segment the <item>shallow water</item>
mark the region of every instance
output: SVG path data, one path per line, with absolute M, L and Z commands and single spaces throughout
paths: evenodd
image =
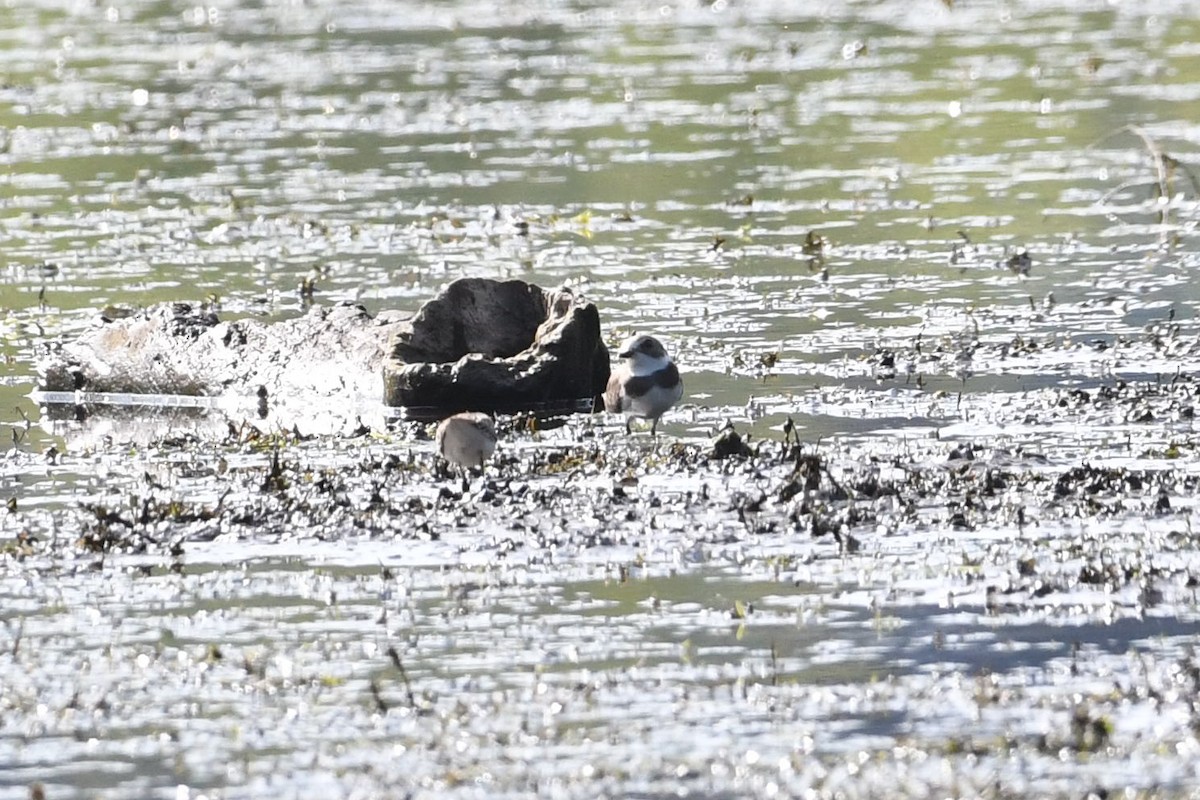
M 804 12 L 764 2 L 663 5 L 618 1 L 604 5 L 304 3 L 131 6 L 37 2 L 0 7 L 0 234 L 1 494 L 16 505 L 0 514 L 0 799 L 24 797 L 40 781 L 50 797 L 451 796 L 755 796 L 963 793 L 1078 796 L 1080 788 L 1182 796 L 1197 787 L 1196 596 L 1194 375 L 1200 364 L 1195 308 L 1197 23 L 1188 4 L 848 3 Z M 161 414 L 62 421 L 29 399 L 40 357 L 88 327 L 104 306 L 209 300 L 226 316 L 289 317 L 304 309 L 299 283 L 314 277 L 317 302 L 411 309 L 461 274 L 570 284 L 600 306 L 608 342 L 640 329 L 663 335 L 686 377 L 685 406 L 664 420 L 665 441 L 624 443 L 614 420 L 575 419 L 552 431 L 509 427 L 495 472 L 499 502 L 438 473 L 419 427 L 382 428 L 369 440 L 227 438 L 225 417 Z M 846 478 L 865 463 L 904 474 L 958 475 L 955 448 L 975 446 L 981 471 L 1012 472 L 997 501 L 933 481 L 919 508 L 875 498 L 870 522 L 845 521 L 856 548 L 791 523 L 795 502 L 776 499 L 789 465 L 734 467 L 674 460 L 670 441 L 697 447 L 728 419 L 758 440 L 779 440 L 785 419 Z M 75 543 L 95 527 L 96 507 L 131 516 L 152 500 L 142 553 L 93 553 Z M 1141 472 L 1085 500 L 1064 476 L 1081 467 Z M 394 452 L 421 467 L 405 478 L 355 466 Z M 289 487 L 270 486 L 272 446 L 281 451 Z

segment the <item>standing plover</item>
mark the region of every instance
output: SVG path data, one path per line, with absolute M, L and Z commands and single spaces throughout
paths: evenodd
M 608 412 L 623 412 L 626 416 L 626 432 L 630 433 L 630 421 L 635 417 L 651 421 L 651 436 L 655 435 L 658 418 L 682 398 L 683 388 L 678 370 L 659 341 L 650 335 L 636 335 L 626 340 L 618 354 L 622 360 L 612 373 L 604 395 L 605 407 Z
M 437 427 L 435 439 L 439 453 L 449 462 L 464 469 L 475 467 L 481 468 L 494 452 L 497 442 L 497 437 L 492 418 L 486 414 L 478 412 L 462 412 L 449 417 L 441 421 Z

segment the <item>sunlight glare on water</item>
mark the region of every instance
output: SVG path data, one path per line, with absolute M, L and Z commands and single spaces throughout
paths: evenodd
M 138 4 L 36 1 L 0 9 L 0 496 L 0 686 L 0 800 L 46 797 L 518 797 L 1012 794 L 1062 797 L 1124 790 L 1185 794 L 1196 786 L 1194 501 L 1192 401 L 1165 395 L 1200 367 L 1195 331 L 1197 20 L 1189 3 L 919 2 L 326 2 Z M 664 336 L 688 387 L 657 443 L 615 443 L 612 421 L 506 430 L 509 478 L 457 495 L 457 481 L 433 473 L 429 436 L 246 438 L 238 420 L 146 414 L 115 420 L 50 419 L 29 397 L 41 358 L 122 307 L 209 302 L 225 317 L 281 320 L 304 312 L 301 282 L 315 280 L 315 302 L 411 310 L 461 275 L 568 285 L 597 303 L 610 345 L 639 329 Z M 726 421 L 773 441 L 787 419 L 845 485 L 809 501 L 799 463 L 671 465 Z M 81 541 L 112 529 L 141 539 L 125 554 L 90 551 Z M 852 469 L 873 467 L 876 493 L 840 519 L 835 495 L 868 496 Z M 1146 407 L 1104 406 L 1127 381 L 1149 385 Z M 646 447 L 626 473 L 587 470 Z M 883 491 L 917 475 L 920 501 Z M 938 493 L 978 471 L 983 490 Z M 547 471 L 512 478 L 523 458 Z M 508 509 L 480 499 L 504 490 Z M 995 446 L 981 465 L 970 447 Z

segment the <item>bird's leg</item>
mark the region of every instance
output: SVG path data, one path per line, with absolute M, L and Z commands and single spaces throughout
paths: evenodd
M 625 426 L 625 431 L 627 436 L 631 435 L 632 431 L 631 430 L 631 423 L 632 417 L 626 415 Z
M 656 428 L 658 419 L 657 417 L 652 420 L 651 433 L 652 438 L 656 437 Z

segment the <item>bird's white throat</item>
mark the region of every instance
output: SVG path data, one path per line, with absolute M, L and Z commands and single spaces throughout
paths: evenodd
M 639 353 L 634 356 L 630 365 L 630 374 L 635 377 L 639 377 L 651 375 L 667 367 L 671 364 L 670 358 L 666 355 L 656 358 L 652 358 L 643 354 Z

